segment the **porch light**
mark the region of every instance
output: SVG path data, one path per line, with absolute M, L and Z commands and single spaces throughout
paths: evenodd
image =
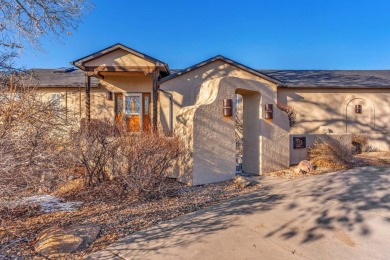
M 106 99 L 109 100 L 113 100 L 113 93 L 111 91 L 107 91 L 106 94 Z
M 265 107 L 265 119 L 273 119 L 273 104 L 266 104 Z
M 223 102 L 223 113 L 224 117 L 229 117 L 233 115 L 233 100 L 231 99 L 224 99 Z
M 355 113 L 358 114 L 362 114 L 362 105 L 355 105 Z

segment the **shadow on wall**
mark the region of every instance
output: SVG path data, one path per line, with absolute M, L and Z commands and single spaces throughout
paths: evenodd
M 227 64 L 222 61 L 214 61 L 195 70 L 191 71 L 184 75 L 179 77 L 175 80 L 171 80 L 161 83 L 160 89 L 170 92 L 173 96 L 173 110 L 172 114 L 174 115 L 172 119 L 174 121 L 176 120 L 175 115 L 177 115 L 182 107 L 191 106 L 195 105 L 199 98 L 200 90 L 202 84 L 208 81 L 226 77 L 237 77 L 243 79 L 253 80 L 256 77 L 251 74 L 231 65 Z M 172 129 L 165 129 L 172 125 L 175 129 L 175 122 L 171 123 L 167 120 L 170 120 L 170 116 L 169 105 L 166 103 L 160 103 L 161 124 L 163 127 L 165 132 L 172 132 Z M 276 91 L 274 97 L 276 102 Z
M 290 204 L 283 205 L 285 213 L 293 217 L 272 231 L 265 235 L 265 237 L 277 237 L 287 240 L 294 238 L 299 239 L 301 244 L 305 244 L 318 240 L 325 239 L 324 231 L 328 230 L 336 232 L 342 229 L 357 233 L 361 236 L 370 236 L 372 231 L 365 218 L 370 218 L 370 214 L 374 214 L 381 217 L 384 225 L 390 224 L 390 177 L 388 168 L 380 168 L 367 167 L 326 175 L 316 176 L 319 180 L 313 185 L 313 181 L 307 182 L 307 180 L 313 178 L 301 179 L 291 182 L 286 183 L 284 191 L 294 195 L 289 197 Z M 303 225 L 308 226 L 303 229 L 299 228 Z
M 280 98 L 278 102 L 287 103 L 287 98 L 289 98 L 288 104 L 296 109 L 298 115 L 297 122 L 291 132 L 293 134 L 318 133 L 320 126 L 326 126 L 335 133 L 363 133 L 367 134 L 374 147 L 384 150 L 390 149 L 390 132 L 388 126 L 390 122 L 390 109 L 385 106 L 389 106 L 384 101 L 381 113 L 376 112 L 375 102 L 369 99 L 361 98 L 362 94 L 349 95 L 342 104 L 338 104 L 337 100 L 330 100 L 327 102 L 319 102 L 313 98 L 309 99 L 304 97 L 304 92 L 302 95 L 295 93 L 290 93 Z M 363 108 L 363 114 L 355 114 L 355 106 L 360 103 Z M 321 93 L 316 94 L 321 95 Z

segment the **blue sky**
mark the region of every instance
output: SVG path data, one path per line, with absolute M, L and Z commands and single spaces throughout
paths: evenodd
M 77 31 L 71 37 L 64 37 L 61 41 L 50 39 L 43 39 L 45 52 L 41 53 L 27 48 L 17 63 L 28 68 L 52 68 L 69 66 L 69 62 L 119 42 L 168 63 L 171 68 L 185 68 L 215 55 L 221 54 L 251 67 L 261 69 L 390 69 L 390 0 L 255 0 L 251 1 L 241 0 L 161 1 L 95 0 L 95 8 L 85 16 Z

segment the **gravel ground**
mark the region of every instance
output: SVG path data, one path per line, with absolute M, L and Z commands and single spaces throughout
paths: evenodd
M 75 179 L 52 194 L 66 201 L 82 201 L 83 205 L 76 210 L 69 212 L 43 212 L 39 206 L 34 205 L 16 208 L 11 211 L 0 208 L 0 259 L 42 259 L 34 250 L 35 236 L 45 228 L 56 226 L 65 227 L 73 224 L 94 223 L 101 227 L 101 232 L 97 240 L 86 250 L 71 255 L 67 259 L 80 259 L 85 255 L 103 249 L 109 244 L 136 231 L 141 230 L 156 224 L 218 203 L 224 200 L 259 189 L 259 185 L 241 189 L 229 182 L 191 187 L 178 183 L 172 180 L 167 180 L 168 191 L 162 196 L 140 199 L 135 196 L 119 194 L 115 193 L 115 186 L 100 186 L 93 190 L 81 190 L 81 180 Z M 354 156 L 354 167 L 371 165 L 384 166 L 390 166 L 390 152 L 370 152 Z M 334 171 L 339 169 L 323 168 L 318 168 L 310 174 L 295 174 L 291 168 L 286 170 L 270 173 L 270 176 L 293 179 Z
M 73 224 L 94 223 L 101 227 L 101 231 L 97 240 L 86 250 L 71 255 L 67 259 L 81 259 L 84 255 L 104 248 L 109 244 L 136 231 L 141 230 L 166 220 L 216 204 L 224 200 L 259 189 L 259 185 L 251 186 L 241 190 L 231 182 L 189 187 L 171 180 L 167 180 L 168 191 L 161 197 L 152 197 L 141 200 L 129 195 L 120 197 L 114 193 L 110 193 L 115 187 L 100 187 L 92 191 L 79 191 L 81 180 L 73 180 L 73 183 L 68 185 L 57 191 L 54 195 L 60 196 L 66 201 L 83 201 L 82 205 L 78 210 L 69 212 L 42 212 L 39 207 L 33 206 L 15 209 L 11 212 L 0 212 L 0 259 L 42 259 L 34 250 L 35 236 L 45 228 L 56 226 L 65 227 Z M 103 192 L 111 195 L 102 196 Z

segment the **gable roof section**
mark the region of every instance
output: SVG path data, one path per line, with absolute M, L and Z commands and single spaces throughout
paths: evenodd
M 292 88 L 390 88 L 390 70 L 258 70 L 262 73 L 286 83 L 285 87 Z
M 85 68 L 83 64 L 90 61 L 98 58 L 113 52 L 120 49 L 124 50 L 140 58 L 144 59 L 153 63 L 157 65 L 155 66 L 160 66 L 165 67 L 165 68 L 168 74 L 169 72 L 169 68 L 167 63 L 163 62 L 145 54 L 128 47 L 122 44 L 118 43 L 104 49 L 84 57 L 74 61 L 70 63 L 83 70 L 85 70 Z
M 279 86 L 283 86 L 284 84 L 283 82 L 259 71 L 251 68 L 242 64 L 227 58 L 221 55 L 216 56 L 209 59 L 194 65 L 185 69 L 176 71 L 176 72 L 163 78 L 158 83 L 162 83 L 181 76 L 187 73 L 216 61 L 221 61 L 245 71 L 276 84 Z

